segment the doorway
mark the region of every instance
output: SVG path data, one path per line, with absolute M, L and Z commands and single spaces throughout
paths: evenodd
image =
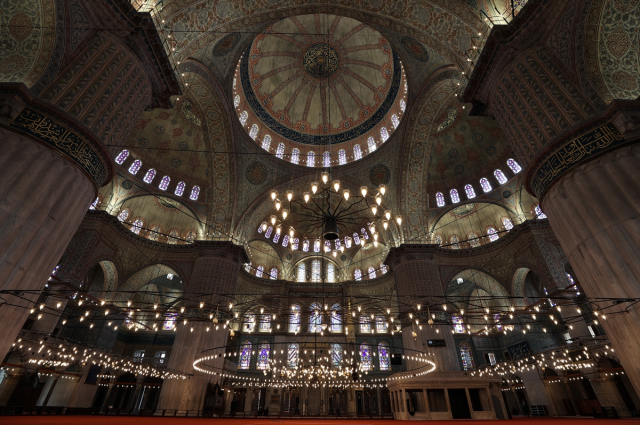
M 471 419 L 470 411 L 465 389 L 448 389 L 449 398 L 452 415 L 453 419 Z

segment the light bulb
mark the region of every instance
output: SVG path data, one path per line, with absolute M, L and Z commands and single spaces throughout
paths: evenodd
M 292 237 L 294 236 L 295 229 L 292 227 L 290 227 L 289 233 L 291 238 Z
M 262 231 L 266 231 L 267 227 L 268 227 L 267 222 L 263 222 L 262 225 Z
M 383 223 L 383 227 L 386 231 L 388 227 L 388 222 L 387 220 L 383 220 L 382 225 Z
M 277 192 L 275 191 L 271 191 L 271 199 L 274 200 L 275 200 L 277 196 Z
M 343 195 L 346 201 L 347 200 L 348 202 L 350 195 L 350 190 L 348 189 L 344 189 L 343 191 Z
M 334 249 L 333 253 L 332 253 L 334 258 L 336 258 L 337 254 L 337 251 L 335 250 Z
M 272 225 L 275 225 L 277 218 L 275 215 L 271 215 L 270 220 Z
M 304 192 L 304 199 L 305 203 L 309 203 L 308 202 L 310 198 L 310 196 L 309 192 Z M 315 191 L 314 192 L 315 194 Z
M 385 195 L 386 191 L 386 186 L 384 184 L 380 184 L 379 186 L 379 190 L 381 195 Z
M 391 211 L 386 209 L 384 214 L 387 220 L 390 220 L 391 218 Z
M 276 228 L 276 232 L 279 236 L 280 235 L 282 230 L 281 226 L 279 226 Z
M 293 197 L 293 191 L 291 190 L 287 190 L 286 194 L 288 201 L 291 201 Z
M 367 193 L 368 189 L 367 186 L 361 186 L 360 190 L 363 197 L 365 197 Z
M 343 245 L 340 246 L 340 251 L 343 252 L 344 252 L 345 248 L 345 246 Z M 603 317 L 604 319 L 604 316 Z
M 275 206 L 277 211 L 279 211 L 281 207 L 281 203 L 280 201 L 276 201 Z
M 334 180 L 333 185 L 335 191 L 337 192 L 339 190 L 340 186 L 340 181 L 338 180 Z
M 380 205 L 382 201 L 382 197 L 378 195 L 378 196 L 375 197 L 375 200 L 378 205 Z
M 365 240 L 363 239 L 361 239 L 360 243 L 363 248 L 365 245 Z
M 317 182 L 313 182 L 311 185 L 312 191 L 315 194 L 316 193 L 318 188 L 318 184 Z
M 376 240 L 374 240 L 373 244 L 375 249 L 376 248 L 378 247 L 378 241 Z
M 376 215 L 377 211 L 377 206 L 375 205 L 374 204 L 371 208 L 372 213 L 375 215 Z
M 378 235 L 376 232 L 374 235 L 373 233 L 374 241 L 376 241 L 378 240 Z
M 328 172 L 325 172 L 321 173 L 321 178 L 323 183 L 326 185 L 329 179 L 329 174 Z
M 283 220 L 287 220 L 286 219 L 288 215 L 288 211 L 287 209 L 283 209 L 282 212 Z
M 401 216 L 397 216 L 396 219 L 396 223 L 397 221 L 398 225 L 401 225 L 402 223 L 402 218 Z

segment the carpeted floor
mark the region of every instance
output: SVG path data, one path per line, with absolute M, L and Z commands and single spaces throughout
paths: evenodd
M 150 425 L 192 425 L 210 423 L 217 425 L 273 425 L 277 424 L 290 425 L 398 425 L 403 422 L 388 420 L 365 420 L 343 419 L 327 420 L 273 419 L 267 420 L 261 419 L 174 418 L 152 417 L 102 416 L 0 416 L 0 424 L 5 425 Z M 620 421 L 611 419 L 595 419 L 587 417 L 573 418 L 561 417 L 557 418 L 519 418 L 508 421 L 509 425 L 579 425 L 579 421 L 587 421 L 589 425 L 614 425 Z M 451 421 L 411 421 L 411 425 L 469 425 L 469 420 Z M 640 419 L 634 418 L 623 421 L 640 424 Z M 503 421 L 481 421 L 484 423 L 491 422 L 507 424 Z

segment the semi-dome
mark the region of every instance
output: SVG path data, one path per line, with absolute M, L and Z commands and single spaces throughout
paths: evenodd
M 398 126 L 406 107 L 407 86 L 401 61 L 386 38 L 374 29 L 354 19 L 326 14 L 313 14 L 291 17 L 278 21 L 256 37 L 241 56 L 233 80 L 234 105 L 241 124 L 253 139 L 264 149 L 283 159 L 300 165 L 319 166 L 338 165 L 360 159 L 384 143 Z

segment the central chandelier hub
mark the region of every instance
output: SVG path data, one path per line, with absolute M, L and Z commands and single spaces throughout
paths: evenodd
M 335 216 L 330 216 L 325 219 L 323 234 L 323 238 L 326 240 L 333 241 L 339 239 L 339 230 L 337 220 Z

